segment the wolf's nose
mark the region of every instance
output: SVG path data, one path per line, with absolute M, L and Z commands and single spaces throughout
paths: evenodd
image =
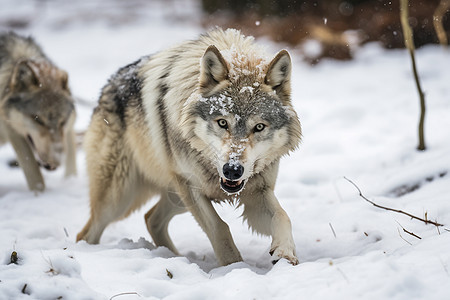
M 43 167 L 47 170 L 52 171 L 56 169 L 57 167 L 55 165 L 51 165 L 47 163 L 46 163 L 42 165 L 44 166 Z
M 241 164 L 237 163 L 232 164 L 228 163 L 223 166 L 223 173 L 226 179 L 233 181 L 237 180 L 238 179 L 242 176 L 244 172 L 244 168 Z

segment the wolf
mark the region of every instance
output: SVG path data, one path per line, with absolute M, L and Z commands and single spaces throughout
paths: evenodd
M 68 84 L 68 74 L 54 65 L 31 37 L 22 37 L 13 32 L 0 33 L 0 145 L 8 142 L 12 144 L 17 156 L 17 160 L 25 175 L 29 189 L 35 191 L 43 191 L 46 187 L 39 166 L 43 166 L 46 170 L 55 170 L 61 163 L 64 153 L 66 157 L 65 164 L 65 176 L 76 175 L 76 153 L 73 128 L 76 116 L 74 102 Z
M 105 228 L 109 223 L 125 217 L 145 203 L 151 196 L 160 195 L 159 200 L 145 216 L 146 226 L 155 244 L 166 247 L 176 254 L 177 250 L 168 233 L 168 223 L 176 215 L 189 210 L 209 238 L 219 264 L 224 265 L 242 261 L 227 224 L 220 218 L 213 206 L 213 202 L 234 201 L 243 207 L 243 217 L 255 232 L 273 237 L 270 252 L 276 259 L 284 258 L 294 265 L 298 263 L 293 239 L 290 219 L 277 200 L 274 191 L 280 158 L 298 147 L 301 137 L 301 125 L 291 102 L 291 58 L 286 50 L 281 51 L 270 61 L 264 50 L 254 42 L 254 38 L 245 36 L 235 29 L 215 29 L 201 36 L 150 56 L 145 56 L 120 70 L 112 76 L 102 90 L 98 105 L 94 110 L 84 141 L 90 192 L 90 218 L 77 237 L 77 241 L 83 240 L 92 244 L 98 243 Z

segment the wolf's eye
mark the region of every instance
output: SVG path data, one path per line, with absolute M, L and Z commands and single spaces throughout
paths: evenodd
M 217 122 L 220 127 L 224 129 L 227 129 L 228 128 L 228 124 L 226 120 L 224 119 L 219 119 Z
M 254 132 L 260 132 L 264 130 L 266 126 L 264 124 L 260 123 L 258 123 L 254 128 Z
M 38 124 L 43 126 L 44 124 L 44 122 L 38 117 L 40 116 L 34 115 L 30 117 Z

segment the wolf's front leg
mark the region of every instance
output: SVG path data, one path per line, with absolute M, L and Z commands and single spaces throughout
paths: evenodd
M 66 158 L 65 165 L 65 177 L 74 176 L 77 174 L 76 161 L 76 148 L 75 133 L 72 127 L 66 134 L 65 139 L 65 160 Z
M 229 227 L 220 217 L 215 210 L 210 200 L 200 193 L 199 189 L 191 186 L 187 183 L 183 183 L 183 180 L 179 180 L 178 189 L 180 193 L 180 196 L 185 206 L 192 214 L 201 227 L 207 235 L 211 243 L 218 261 L 222 265 L 226 265 L 243 260 L 234 242 L 230 232 Z
M 33 191 L 43 191 L 45 188 L 45 184 L 37 162 L 35 158 L 32 150 L 25 139 L 14 131 L 13 129 L 7 127 L 6 130 L 8 138 L 16 153 L 18 162 L 24 173 L 26 178 L 29 189 Z
M 296 256 L 295 246 L 292 234 L 291 222 L 287 214 L 283 209 L 271 189 L 267 189 L 261 194 L 254 194 L 244 198 L 242 201 L 244 205 L 244 211 L 243 216 L 251 227 L 259 233 L 272 236 L 272 242 L 270 252 L 271 255 L 277 258 L 286 258 L 292 265 L 297 265 L 299 262 Z
M 284 210 L 280 207 L 274 213 L 272 217 L 272 241 L 271 248 L 269 253 L 274 256 L 280 258 L 284 258 L 288 260 L 291 264 L 296 265 L 299 263 L 298 259 L 296 256 L 295 245 L 293 239 L 291 222 L 288 216 Z

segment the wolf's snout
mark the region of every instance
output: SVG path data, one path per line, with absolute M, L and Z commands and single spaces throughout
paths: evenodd
M 242 176 L 244 172 L 244 168 L 241 164 L 237 163 L 233 164 L 228 163 L 223 166 L 223 173 L 226 179 L 233 181 L 235 181 L 242 177 Z
M 220 186 L 226 193 L 231 194 L 237 193 L 242 190 L 244 186 L 246 181 L 240 178 L 242 177 L 244 172 L 244 168 L 241 164 L 237 163 L 232 164 L 228 163 L 223 166 L 223 175 L 225 178 L 220 178 Z
M 46 163 L 44 164 L 43 165 L 43 166 L 46 170 L 53 171 L 57 169 L 57 165 L 53 165 Z

